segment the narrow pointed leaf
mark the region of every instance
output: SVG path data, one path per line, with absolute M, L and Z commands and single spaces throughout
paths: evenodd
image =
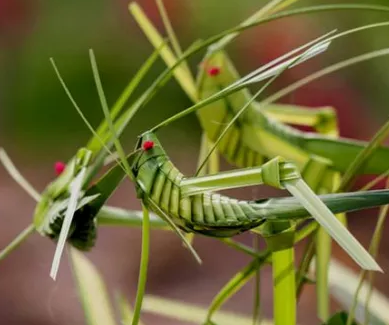
M 277 12 L 299 0 L 271 0 L 264 6 L 244 21 L 239 25 L 243 27 L 254 23 L 260 19 L 264 17 L 268 17 L 268 16 Z M 225 47 L 229 43 L 237 36 L 239 35 L 239 31 L 228 35 L 227 35 L 216 43 L 209 47 L 210 52 L 216 51 Z
M 145 312 L 170 318 L 185 322 L 196 324 L 203 324 L 203 322 L 207 312 L 206 308 L 197 305 L 184 302 L 172 300 L 151 295 L 145 296 L 143 309 Z M 218 311 L 213 317 L 213 322 L 222 325 L 252 325 L 252 318 L 247 316 L 225 311 Z M 271 321 L 264 319 L 260 321 L 262 325 L 269 325 L 273 324 Z
M 148 38 L 155 48 L 159 47 L 163 41 L 163 39 L 144 13 L 140 6 L 134 2 L 129 5 L 129 9 L 132 14 Z M 191 99 L 195 100 L 197 96 L 197 92 L 195 86 L 195 84 L 191 75 L 185 67 L 181 65 L 174 69 L 173 73 L 187 94 Z M 177 58 L 169 47 L 165 47 L 160 51 L 160 55 L 163 57 L 169 68 L 171 68 L 177 64 Z
M 143 79 L 156 61 L 159 56 L 159 52 L 166 44 L 166 42 L 163 42 L 160 47 L 156 48 L 155 50 L 144 63 L 136 73 L 134 77 L 132 78 L 115 103 L 110 112 L 111 119 L 114 120 L 118 117 L 122 110 L 123 110 L 124 106 Z M 104 119 L 98 128 L 95 136 L 89 141 L 87 146 L 91 151 L 95 152 L 101 150 L 101 140 L 98 138 L 104 138 L 107 132 L 108 126 L 107 121 Z M 127 111 L 131 111 L 134 107 L 132 104 Z M 122 124 L 120 128 L 124 128 Z
M 300 201 L 312 216 L 331 236 L 363 269 L 379 271 L 383 271 L 377 263 L 367 251 L 352 235 L 334 215 L 330 210 L 314 193 L 306 184 L 303 180 L 299 179 L 300 180 L 285 183 L 285 187 Z
M 114 314 L 107 289 L 103 279 L 93 264 L 81 253 L 74 248 L 70 248 L 70 254 L 69 254 L 72 266 L 73 273 L 77 286 L 79 295 L 84 311 L 88 325 L 116 325 Z
M 183 53 L 180 45 L 169 18 L 162 0 L 156 0 L 156 3 L 158 8 L 167 33 L 171 44 L 175 53 L 176 57 L 180 57 Z M 181 67 L 184 71 L 185 72 L 189 82 L 192 82 L 195 88 L 195 82 L 194 80 L 188 64 L 184 61 L 183 63 L 182 61 Z
M 71 193 L 67 209 L 65 215 L 54 256 L 50 273 L 50 276 L 55 280 L 57 275 L 63 251 L 67 240 L 70 227 L 74 214 L 76 210 L 79 197 L 81 193 L 83 183 L 86 172 L 86 168 L 84 167 L 77 176 L 74 180 L 71 185 Z
M 306 44 L 312 44 L 306 51 L 284 62 L 278 64 L 271 68 L 269 73 L 262 67 L 257 69 L 216 93 L 209 97 L 198 102 L 194 105 L 167 119 L 150 130 L 155 131 L 162 127 L 163 127 L 207 105 L 238 91 L 246 87 L 251 84 L 262 81 L 275 76 L 284 70 L 298 63 L 301 63 L 321 53 L 327 49 L 330 43 L 322 40 L 324 36 L 322 36 Z M 305 49 L 305 46 L 300 47 Z
M 354 296 L 358 286 L 360 277 L 354 271 L 335 259 L 331 259 L 329 270 L 329 284 L 331 295 L 345 308 L 350 308 L 353 302 Z M 389 315 L 387 311 L 389 310 L 389 299 L 378 290 L 374 288 L 371 299 L 369 310 L 371 314 L 371 324 L 389 324 Z M 358 297 L 358 303 L 355 315 L 357 321 L 363 324 L 365 317 L 365 305 L 366 299 L 369 289 L 369 283 L 365 280 L 362 285 L 360 293 Z M 313 273 L 315 270 L 315 263 L 311 263 L 311 269 Z
M 0 161 L 3 165 L 11 177 L 29 194 L 31 198 L 38 202 L 40 199 L 40 195 L 34 188 L 23 176 L 16 167 L 12 161 L 9 157 L 4 149 L 0 147 Z
M 380 57 L 389 55 L 389 48 L 373 51 L 342 61 L 327 67 L 312 74 L 308 76 L 303 78 L 292 84 L 271 95 L 262 101 L 260 104 L 264 106 L 277 101 L 283 97 L 308 84 L 313 81 L 323 77 L 337 71 L 341 70 L 345 68 L 359 63 L 364 62 Z
M 259 257 L 255 259 L 251 262 L 228 281 L 218 293 L 212 301 L 207 312 L 206 321 L 211 321 L 214 315 L 226 301 L 248 282 L 258 269 L 262 267 L 266 261 L 266 259 L 272 254 L 269 252 L 265 252 Z
M 352 186 L 355 176 L 360 174 L 360 171 L 363 170 L 364 165 L 368 162 L 369 158 L 373 156 L 375 152 L 379 149 L 383 142 L 388 136 L 389 132 L 389 119 L 380 129 L 375 135 L 366 147 L 362 150 L 351 164 L 344 174 L 338 191 L 343 191 L 347 190 Z
M 33 224 L 31 224 L 23 230 L 19 235 L 12 240 L 12 242 L 8 244 L 5 248 L 0 251 L 0 261 L 7 257 L 12 251 L 19 247 L 19 245 L 23 243 L 35 230 L 35 228 Z

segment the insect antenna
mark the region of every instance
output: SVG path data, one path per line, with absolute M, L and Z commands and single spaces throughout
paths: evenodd
M 0 147 L 0 161 L 3 165 L 9 174 L 15 181 L 15 182 L 21 186 L 31 198 L 38 202 L 40 199 L 40 194 L 36 190 L 25 178 L 16 167 L 4 149 Z M 0 260 L 2 260 L 15 249 L 27 239 L 35 230 L 34 224 L 30 224 L 11 241 L 5 248 L 0 251 Z

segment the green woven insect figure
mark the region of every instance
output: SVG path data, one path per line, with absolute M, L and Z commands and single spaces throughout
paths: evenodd
M 254 98 L 247 89 L 241 89 L 217 101 L 212 100 L 212 104 L 200 105 L 190 111 L 196 111 L 203 130 L 211 143 L 218 141 L 217 150 L 231 163 L 239 167 L 258 166 L 270 159 L 282 154 L 285 158 L 293 161 L 301 170 L 313 159 L 317 158 L 322 162 L 327 164 L 332 171 L 344 173 L 367 143 L 350 139 L 333 139 L 338 134 L 336 112 L 332 107 L 317 108 L 313 109 L 294 105 L 273 104 L 269 99 L 259 103 L 251 99 Z M 217 43 L 210 46 L 204 58 L 200 64 L 199 73 L 195 84 L 189 86 L 190 74 L 186 76 L 185 81 L 176 75 L 177 80 L 189 97 L 197 103 L 205 103 L 205 99 L 210 99 L 216 94 L 231 87 L 241 78 L 223 48 L 232 38 L 228 35 Z M 141 9 L 136 3 L 131 3 L 130 10 L 150 41 L 155 46 L 161 43 L 162 38 Z M 389 148 L 381 147 L 359 173 L 363 174 L 383 174 L 388 168 Z M 255 82 L 268 79 L 276 74 L 281 67 L 279 63 L 286 64 L 285 60 L 290 58 L 298 51 L 294 50 L 256 70 L 256 74 L 262 73 L 256 78 Z M 179 60 L 175 57 L 177 50 L 170 50 L 167 46 L 161 52 L 161 56 L 169 67 Z M 328 42 L 344 35 L 370 28 L 387 26 L 389 22 L 380 24 L 364 26 L 328 38 Z M 314 127 L 321 134 L 302 132 L 283 123 L 288 123 Z M 234 119 L 234 123 L 220 139 L 219 138 L 224 129 Z M 174 43 L 176 37 L 169 28 L 169 36 Z M 252 17 L 240 25 L 246 25 L 254 19 Z M 267 15 L 273 14 L 277 7 L 267 13 Z M 242 113 L 241 108 L 249 102 Z M 270 97 L 273 102 L 277 94 Z M 249 73 L 245 78 L 251 77 Z
M 293 184 L 302 180 L 297 168 L 293 163 L 275 159 L 260 167 L 254 167 L 223 172 L 217 174 L 198 177 L 185 177 L 172 162 L 154 132 L 148 131 L 141 135 L 133 152 L 128 156 L 127 161 L 137 190 L 137 194 L 144 204 L 161 217 L 166 216 L 173 221 L 180 228 L 187 232 L 194 232 L 213 237 L 230 237 L 257 227 L 267 221 L 290 221 L 309 217 L 308 207 L 304 207 L 296 198 L 284 198 L 262 199 L 258 201 L 249 201 L 239 200 L 215 193 L 216 191 L 238 187 L 266 184 L 279 188 L 286 188 L 294 194 Z M 330 210 L 335 213 L 368 207 L 379 204 L 387 200 L 388 190 L 324 195 L 319 197 Z
M 113 161 L 113 157 L 109 155 L 109 149 L 114 145 L 110 143 L 105 143 L 103 139 L 109 139 L 107 121 L 103 121 L 96 132 L 84 147 L 80 149 L 67 163 L 59 162 L 55 164 L 55 170 L 58 176 L 48 184 L 45 190 L 40 194 L 33 187 L 19 172 L 3 148 L 0 148 L 0 161 L 14 179 L 37 203 L 33 216 L 33 223 L 27 227 L 6 247 L 0 251 L 0 260 L 2 260 L 23 242 L 35 231 L 58 242 L 57 248 L 53 262 L 51 275 L 54 279 L 57 273 L 61 256 L 66 242 L 81 250 L 86 251 L 94 246 L 96 239 L 98 225 L 122 225 L 139 227 L 142 223 L 142 212 L 133 210 L 131 211 L 104 205 L 107 200 L 121 183 L 125 176 L 122 171 L 118 173 L 116 170 L 106 172 L 101 178 L 96 179 L 102 168 Z M 115 118 L 123 108 L 133 91 L 155 62 L 157 57 L 157 50 L 146 61 L 130 81 L 112 108 L 112 117 Z M 80 110 L 65 84 L 53 60 L 51 60 L 55 71 L 65 91 L 69 96 L 73 104 Z M 155 218 L 151 218 L 153 227 L 163 229 L 167 228 L 166 224 Z M 117 134 L 124 131 L 126 122 L 117 125 L 121 130 Z
M 131 108 L 119 116 L 122 104 L 126 100 L 118 99 L 119 105 L 115 105 L 89 143 L 68 163 L 63 176 L 56 179 L 42 197 L 36 212 L 36 223 L 32 229 L 40 229 L 43 235 L 59 239 L 59 248 L 67 240 L 82 250 L 92 247 L 95 238 L 96 224 L 99 220 L 105 220 L 107 224 L 125 224 L 126 220 L 131 221 L 130 212 L 120 213 L 116 210 L 102 205 L 127 174 L 136 186 L 138 195 L 144 206 L 144 219 L 137 223 L 145 227 L 149 220 L 148 209 L 152 210 L 160 217 L 185 240 L 178 228 L 185 231 L 208 235 L 214 237 L 229 237 L 244 231 L 251 230 L 264 234 L 269 231 L 265 225 L 283 224 L 285 221 L 289 225 L 297 220 L 303 220 L 311 214 L 340 241 L 341 245 L 366 269 L 379 269 L 377 264 L 336 220 L 332 214 L 302 181 L 297 167 L 292 163 L 276 159 L 269 161 L 267 165 L 209 176 L 197 177 L 184 177 L 169 160 L 154 132 L 147 132 L 142 135 L 134 152 L 127 159 L 123 159 L 123 151 L 118 144 L 117 138 L 131 119 L 136 110 L 147 102 L 159 84 L 150 88 Z M 288 189 L 296 198 L 262 200 L 262 202 L 240 201 L 217 194 L 212 191 L 228 188 L 262 184 L 261 183 Z M 372 191 L 367 193 L 341 194 L 335 196 L 321 197 L 334 213 L 381 205 L 387 202 L 388 191 Z M 122 160 L 96 183 L 92 184 L 91 179 L 96 175 L 114 142 Z M 75 106 L 79 110 L 68 90 L 64 87 Z M 88 236 L 81 236 L 85 230 L 89 231 Z M 130 84 L 127 89 L 134 90 L 134 84 Z M 103 108 L 107 106 L 105 99 L 102 99 Z M 96 82 L 101 93 L 101 84 Z M 314 201 L 309 203 L 306 198 Z
M 210 46 L 205 57 L 200 65 L 199 74 L 195 83 L 190 71 L 185 65 L 180 65 L 181 71 L 175 75 L 177 80 L 187 94 L 197 105 L 196 109 L 187 110 L 196 112 L 204 133 L 197 174 L 217 172 L 218 166 L 216 151 L 221 153 L 231 164 L 240 167 L 260 166 L 268 160 L 281 155 L 295 163 L 310 186 L 318 193 L 331 193 L 340 187 L 340 173 L 344 173 L 367 144 L 349 139 L 335 139 L 338 135 L 335 109 L 329 107 L 312 109 L 291 105 L 272 104 L 281 96 L 273 95 L 270 99 L 257 103 L 246 88 L 227 95 L 226 89 L 233 87 L 236 82 L 242 80 L 223 49 L 232 39 L 234 35 L 228 35 Z M 318 299 L 319 313 L 325 321 L 329 314 L 329 307 L 327 277 L 328 262 L 330 257 L 330 241 L 326 233 L 321 230 L 316 233 L 318 282 Z M 381 174 L 387 171 L 387 163 L 389 156 L 389 148 L 379 148 L 363 169 L 356 170 L 361 174 Z M 182 53 L 162 5 L 158 1 L 160 11 L 174 50 L 161 51 L 161 56 L 169 67 L 173 67 Z M 156 46 L 163 40 L 137 4 L 131 4 L 130 10 L 152 44 Z M 284 64 L 297 52 L 294 50 L 259 69 L 255 73 L 263 72 L 256 78 L 257 82 L 268 79 L 279 71 L 280 64 Z M 260 18 L 265 18 L 282 9 L 277 1 L 272 1 L 240 26 L 247 25 Z M 319 133 L 304 133 L 283 123 L 306 125 L 313 127 Z M 226 96 L 208 105 L 200 105 L 225 90 Z M 278 228 L 281 233 L 294 225 L 285 223 L 283 228 Z M 388 22 L 365 27 L 370 28 L 388 26 Z M 350 182 L 350 177 L 343 182 L 342 186 L 346 187 Z M 348 34 L 361 30 L 361 27 L 342 34 Z M 212 155 L 213 143 L 216 143 L 216 149 Z M 344 216 L 338 216 L 344 221 Z

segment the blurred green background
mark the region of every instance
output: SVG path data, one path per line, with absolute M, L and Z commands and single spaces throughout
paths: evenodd
M 66 81 L 82 109 L 96 126 L 101 119 L 102 115 L 92 77 L 88 56 L 88 48 L 94 48 L 97 57 L 108 100 L 113 103 L 130 78 L 151 52 L 152 48 L 128 13 L 126 1 L 3 1 L 0 9 L 1 83 L 0 114 L 1 139 L 21 151 L 37 157 L 70 146 L 83 144 L 89 135 L 86 129 L 67 99 L 54 74 L 48 59 L 54 57 Z M 314 105 L 335 105 L 339 110 L 343 135 L 354 135 L 355 113 L 361 111 L 369 118 L 357 123 L 359 128 L 370 130 L 357 136 L 369 135 L 371 129 L 367 122 L 386 118 L 385 98 L 388 78 L 385 67 L 389 59 L 383 58 L 345 70 L 301 90 L 283 101 Z M 341 30 L 370 22 L 388 19 L 384 14 L 356 11 L 338 12 L 295 17 L 268 24 L 245 33 L 235 42 L 229 46 L 229 50 L 242 74 L 295 46 L 336 28 Z M 237 5 L 232 1 L 224 1 L 222 6 L 218 1 L 166 1 L 167 8 L 184 48 L 196 39 L 210 36 L 241 21 L 255 10 L 263 1 L 242 1 Z M 358 54 L 387 46 L 388 28 L 381 28 L 360 33 L 334 43 L 326 54 L 289 74 L 283 84 L 333 62 Z M 132 142 L 133 136 L 190 104 L 175 82 L 170 82 L 148 107 L 139 113 L 129 129 L 128 141 Z M 198 126 L 194 115 L 169 127 L 187 131 L 189 125 L 198 136 Z M 161 26 L 156 7 L 153 1 L 140 1 L 146 11 L 157 24 Z M 156 77 L 163 67 L 161 62 L 143 83 L 143 89 Z M 319 4 L 319 1 L 299 1 L 300 5 Z M 194 68 L 200 59 L 198 55 L 191 61 Z
M 41 190 L 54 175 L 52 165 L 55 160 L 68 160 L 78 147 L 84 145 L 90 134 L 64 94 L 49 62 L 50 56 L 54 58 L 79 105 L 95 127 L 102 120 L 102 114 L 92 76 L 88 55 L 88 48 L 94 48 L 108 101 L 112 104 L 135 72 L 153 50 L 128 12 L 126 0 L 64 1 L 0 0 L 0 145 L 4 146 L 30 180 Z M 45 239 L 34 239 L 14 257 L 0 264 L 0 320 L 7 320 L 6 324 L 44 324 L 84 323 L 74 294 L 68 269 L 64 279 L 55 284 L 48 280 L 48 268 L 54 247 Z M 388 113 L 389 57 L 385 57 L 338 72 L 309 85 L 281 101 L 314 106 L 332 105 L 338 109 L 342 135 L 367 140 L 388 117 Z M 334 29 L 343 30 L 364 24 L 389 20 L 389 14 L 354 11 L 345 11 L 288 18 L 247 31 L 227 48 L 242 74 L 247 72 L 294 47 Z M 184 48 L 197 38 L 204 38 L 238 24 L 267 1 L 166 0 L 165 5 Z M 108 230 L 102 235 L 96 260 L 114 284 L 127 286 L 129 281 L 136 278 L 139 232 L 122 230 Z M 335 42 L 326 53 L 306 64 L 290 71 L 272 89 L 279 88 L 329 64 L 376 49 L 389 47 L 389 27 L 363 32 Z M 0 173 L 0 247 L 4 246 L 29 221 L 34 204 L 9 178 L 1 168 Z M 132 121 L 122 139 L 129 148 L 135 143 L 136 135 L 160 121 L 191 105 L 175 81 L 171 81 Z M 193 172 L 197 155 L 200 131 L 196 116 L 192 115 L 162 130 L 161 137 L 175 161 L 187 173 Z M 156 238 L 164 238 L 166 259 L 158 257 L 153 260 L 156 271 L 151 271 L 150 287 L 160 294 L 179 292 L 172 289 L 173 283 L 181 283 L 180 278 L 170 273 L 180 260 L 194 265 L 178 244 L 157 233 Z M 245 259 L 235 254 L 221 269 L 211 263 L 203 269 L 184 271 L 205 285 L 198 273 L 219 279 L 209 289 L 197 294 L 187 289 L 184 298 L 194 294 L 192 301 L 208 303 L 216 291 Z M 157 26 L 162 27 L 154 0 L 138 1 Z M 123 199 L 129 207 L 139 206 L 132 191 L 121 191 L 115 202 L 122 205 Z M 139 90 L 145 89 L 165 67 L 160 61 L 144 81 Z M 300 0 L 296 6 L 339 3 L 334 1 Z M 194 71 L 202 57 L 198 54 L 189 61 Z M 312 320 L 314 313 L 309 311 L 299 316 L 302 321 Z M 250 307 L 240 303 L 230 306 L 250 313 Z M 367 233 L 356 222 L 353 229 L 361 234 Z M 203 248 L 213 242 L 207 239 L 200 242 Z M 364 2 L 387 5 L 387 0 Z M 43 297 L 41 301 L 32 302 L 34 295 Z M 133 256 L 132 265 L 122 261 Z M 128 256 L 129 244 L 136 248 Z M 31 263 L 27 273 L 25 268 L 27 261 Z M 361 237 L 365 245 L 369 237 Z M 107 251 L 112 259 L 107 263 Z M 111 240 L 112 235 L 122 239 Z M 166 279 L 166 288 L 161 284 Z M 248 290 L 246 300 L 251 297 Z M 380 278 L 386 284 L 387 278 Z M 224 263 L 222 255 L 219 263 Z

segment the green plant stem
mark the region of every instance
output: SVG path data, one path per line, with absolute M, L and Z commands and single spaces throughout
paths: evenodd
M 389 205 L 384 205 L 380 210 L 379 216 L 373 235 L 372 240 L 370 244 L 369 251 L 373 256 L 377 256 L 380 241 L 381 241 L 384 225 L 387 215 L 389 209 Z M 347 325 L 351 325 L 354 319 L 354 316 L 358 301 L 358 297 L 367 273 L 366 270 L 361 270 L 359 282 L 355 293 L 352 306 L 350 309 L 349 316 L 347 320 Z M 368 311 L 369 301 L 369 297 L 371 297 L 373 281 L 374 277 L 373 272 L 369 272 L 370 276 L 370 286 L 368 294 L 366 298 L 365 313 L 365 323 L 369 313 Z M 386 185 L 389 186 L 389 181 Z
M 9 174 L 14 180 L 14 181 L 22 187 L 31 198 L 38 202 L 40 201 L 41 197 L 39 193 L 36 190 L 23 176 L 16 167 L 4 149 L 0 147 L 0 161 Z
M 103 206 L 97 215 L 97 219 L 98 225 L 105 226 L 117 226 L 140 227 L 143 225 L 143 215 L 141 211 L 135 210 L 127 210 L 120 208 L 108 206 Z M 153 215 L 149 215 L 149 224 L 151 228 L 156 229 L 162 229 L 171 230 L 168 224 L 156 215 L 152 214 Z
M 294 247 L 289 248 L 274 252 L 272 254 L 273 281 L 274 295 L 273 299 L 274 303 L 273 310 L 274 308 L 274 325 L 296 325 L 296 307 L 297 303 L 296 298 L 296 280 L 294 262 Z
M 369 159 L 376 151 L 381 145 L 384 140 L 388 137 L 389 133 L 389 119 L 380 129 L 374 136 L 367 146 L 362 150 L 351 164 L 344 174 L 340 185 L 337 192 L 341 192 L 349 190 L 352 186 L 356 177 Z
M 218 293 L 212 301 L 208 310 L 206 318 L 205 323 L 209 323 L 211 321 L 212 317 L 229 298 L 241 288 L 244 284 L 248 282 L 253 275 L 254 275 L 258 265 L 260 267 L 264 265 L 267 259 L 272 253 L 268 251 L 264 251 L 259 258 L 257 258 L 252 261 L 232 278 L 230 280 Z
M 219 240 L 230 247 L 235 249 L 236 250 L 244 253 L 253 257 L 260 258 L 262 255 L 262 253 L 255 250 L 248 246 L 238 242 L 230 238 L 219 238 Z
M 137 292 L 136 300 L 134 308 L 134 314 L 133 318 L 132 325 L 136 325 L 139 323 L 141 310 L 147 279 L 147 275 L 149 256 L 149 239 L 150 235 L 149 212 L 147 207 L 142 204 L 143 215 L 142 234 L 142 249 L 140 265 L 138 285 Z
M 26 240 L 28 236 L 30 236 L 35 230 L 35 228 L 33 224 L 31 224 L 23 230 L 17 237 L 13 239 L 11 243 L 7 245 L 7 247 L 0 252 L 0 261 L 7 257 L 14 249 L 18 248 L 20 244 Z
M 260 264 L 258 263 L 257 267 L 257 271 L 255 277 L 254 287 L 254 291 L 253 318 L 253 325 L 256 325 L 260 319 L 261 311 L 260 289 L 261 282 L 260 271 Z M 255 251 L 259 252 L 259 236 L 258 234 L 254 234 L 253 242 L 253 246 Z
M 301 296 L 302 290 L 306 281 L 306 275 L 308 272 L 310 265 L 315 253 L 315 245 L 314 238 L 310 238 L 310 239 L 305 248 L 302 261 L 301 261 L 297 274 L 296 273 L 297 279 L 296 283 L 297 282 L 296 286 L 297 286 L 296 292 L 297 302 Z
M 303 227 L 303 228 L 296 232 L 294 242 L 296 244 L 307 237 L 314 232 L 319 228 L 319 224 L 315 221 L 311 221 L 308 225 Z

